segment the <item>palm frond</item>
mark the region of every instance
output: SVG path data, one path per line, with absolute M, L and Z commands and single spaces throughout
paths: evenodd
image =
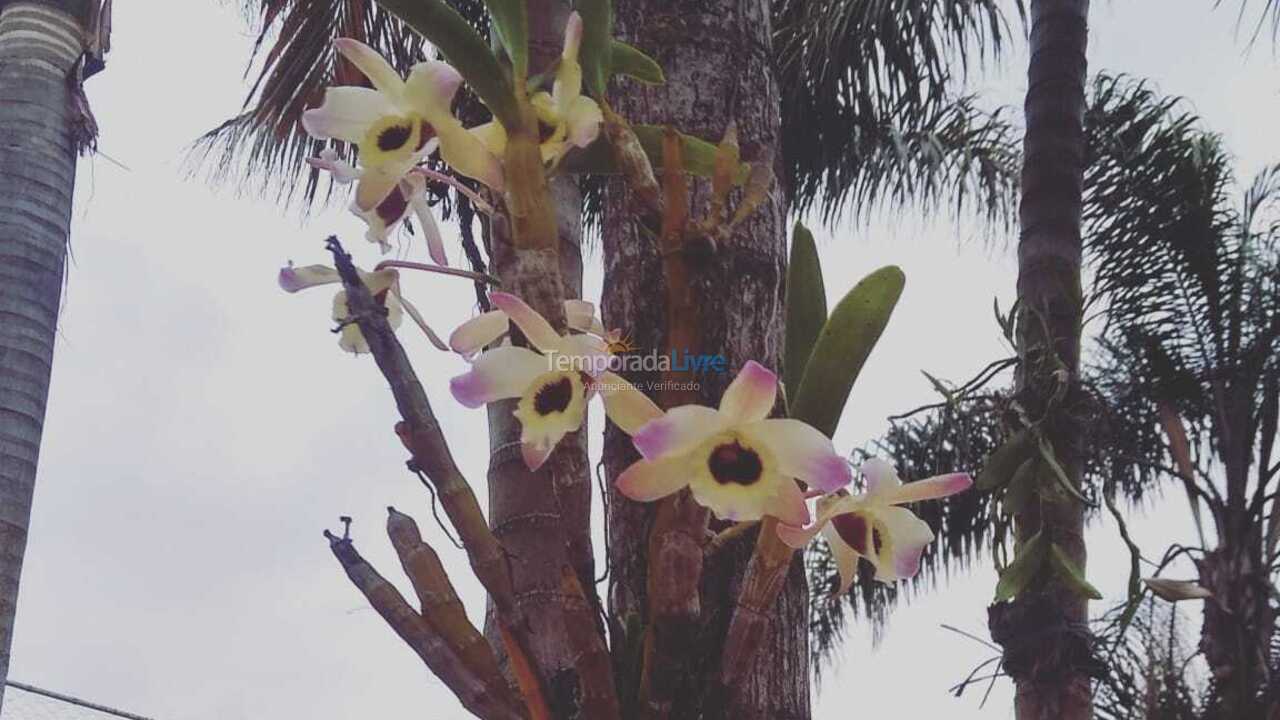
M 1083 379 L 1089 398 L 1085 465 L 1087 495 L 1109 486 L 1130 503 L 1140 503 L 1163 480 L 1171 478 L 1167 444 L 1157 420 L 1154 402 L 1172 401 L 1189 424 L 1192 438 L 1205 438 L 1213 428 L 1214 396 L 1205 389 L 1206 374 L 1220 373 L 1226 359 L 1274 325 L 1280 335 L 1280 284 L 1276 284 L 1280 170 L 1270 168 L 1255 181 L 1241 206 L 1232 206 L 1231 161 L 1215 136 L 1200 129 L 1199 121 L 1179 100 L 1161 97 L 1147 85 L 1126 78 L 1099 76 L 1094 83 L 1086 123 L 1089 156 L 1085 177 L 1085 236 L 1088 262 L 1095 272 L 1094 292 L 1107 317 L 1098 340 L 1098 350 Z M 963 567 L 998 542 L 1002 520 L 988 495 L 975 492 L 924 505 L 918 511 L 935 528 L 939 540 L 927 552 L 916 581 L 896 590 L 859 582 L 853 593 L 835 602 L 826 596 L 839 585 L 827 551 L 819 544 L 808 553 L 814 595 L 811 608 L 811 645 L 816 667 L 836 648 L 850 616 L 869 618 L 878 632 L 895 606 Z M 1006 434 L 1002 428 L 1006 403 L 999 394 L 959 405 L 947 404 L 893 425 L 875 450 L 890 456 L 906 477 L 916 478 L 957 469 L 978 470 Z M 1240 339 L 1231 355 L 1229 319 L 1239 312 Z M 1192 443 L 1197 457 L 1213 452 L 1212 443 Z M 1267 368 L 1280 368 L 1273 352 Z
M 1255 42 L 1269 26 L 1273 42 L 1280 41 L 1280 0 L 1261 0 L 1256 4 L 1251 0 L 1239 0 L 1240 4 L 1237 20 L 1237 28 L 1247 28 L 1252 24 L 1252 29 L 1250 33 L 1250 43 Z M 1256 14 L 1256 19 L 1251 19 L 1251 9 L 1261 5 L 1261 11 Z M 1215 0 L 1214 7 L 1220 7 L 1225 0 Z
M 956 100 L 950 91 L 955 66 L 967 71 L 971 63 L 998 55 L 1010 36 L 1007 24 L 996 0 L 887 0 L 882 2 L 807 0 L 774 0 L 774 53 L 782 92 L 783 152 L 790 196 L 797 211 L 818 206 L 829 220 L 850 203 L 885 198 L 897 204 L 920 193 L 937 199 L 947 188 L 944 181 L 982 183 L 982 171 L 1006 170 L 1007 126 L 997 118 L 983 118 L 967 99 Z M 912 173 L 950 153 L 1001 159 L 985 165 L 962 162 L 952 165 L 976 174 L 934 174 L 932 183 L 897 179 L 896 173 Z M 1011 182 L 1002 178 L 997 186 L 1009 194 L 987 192 L 981 199 L 1004 210 L 1012 201 Z M 911 157 L 915 141 L 915 162 L 887 161 L 895 155 Z M 958 132 L 955 124 L 962 118 L 968 132 Z

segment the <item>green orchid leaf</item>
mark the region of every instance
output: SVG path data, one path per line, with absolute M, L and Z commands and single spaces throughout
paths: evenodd
M 663 69 L 653 58 L 631 45 L 615 39 L 611 41 L 612 69 L 612 74 L 627 76 L 648 84 L 665 84 L 665 75 Z
M 1019 548 L 1013 562 L 1001 572 L 996 590 L 995 601 L 1000 602 L 1010 600 L 1026 590 L 1043 568 L 1048 557 L 1047 543 L 1041 534 L 1037 533 Z
M 1059 485 L 1064 492 L 1084 504 L 1089 505 L 1088 501 L 1073 484 L 1058 461 L 1052 445 L 1041 435 L 1038 439 L 1038 449 L 1041 456 L 1052 471 Z
M 529 56 L 529 23 L 526 0 L 483 0 L 489 13 L 493 29 L 512 62 L 514 74 L 518 82 L 527 76 Z
M 509 78 L 488 45 L 475 31 L 468 22 L 443 0 L 379 0 L 380 4 L 416 30 L 441 52 L 449 63 L 454 66 L 499 121 L 508 127 L 517 127 L 520 121 L 516 98 Z
M 583 21 L 583 35 L 580 53 L 584 84 L 591 94 L 598 99 L 604 98 L 607 83 L 613 64 L 613 10 L 611 0 L 576 0 L 576 9 Z
M 998 449 L 988 456 L 976 481 L 976 485 L 979 490 L 989 492 L 1009 484 L 1020 465 L 1035 452 L 1034 439 L 1029 431 L 1024 429 L 1009 437 Z
M 603 134 L 587 148 L 570 153 L 561 164 L 561 169 L 573 174 L 617 174 L 618 170 L 608 140 Z M 696 176 L 710 178 L 714 175 L 717 146 L 699 138 L 682 134 L 682 153 L 686 172 Z M 655 171 L 660 173 L 663 165 L 662 145 L 665 127 L 650 125 L 634 125 L 633 129 Z M 740 167 L 734 184 L 740 184 L 747 178 L 750 168 L 744 163 Z
M 887 266 L 868 275 L 838 303 L 819 335 L 807 364 L 791 407 L 791 416 L 810 424 L 830 437 L 834 434 L 855 381 L 863 366 L 887 325 L 905 285 L 905 276 L 899 267 Z
M 1102 595 L 1085 577 L 1083 572 L 1066 554 L 1057 544 L 1051 542 L 1050 551 L 1050 559 L 1056 574 L 1066 585 L 1070 590 L 1079 596 L 1095 600 L 1102 600 Z
M 827 320 L 827 308 L 824 284 L 820 261 L 813 236 L 805 226 L 797 222 L 794 229 L 787 277 L 785 302 L 786 316 L 784 360 L 784 388 L 789 401 L 797 397 L 802 377 L 820 333 Z
M 1032 457 L 1024 460 L 1014 473 L 1005 491 L 1001 504 L 1003 513 L 1007 516 L 1012 516 L 1026 511 L 1037 498 L 1038 476 L 1040 465 L 1037 458 Z

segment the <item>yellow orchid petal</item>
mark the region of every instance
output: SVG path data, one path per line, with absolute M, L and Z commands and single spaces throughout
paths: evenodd
M 627 468 L 618 478 L 615 485 L 619 492 L 629 498 L 638 502 L 650 502 L 675 493 L 688 484 L 690 471 L 687 458 L 680 456 L 653 460 L 641 459 Z
M 693 498 L 723 520 L 742 521 L 758 520 L 767 515 L 782 515 L 790 524 L 802 524 L 808 520 L 807 508 L 800 508 L 779 506 L 779 497 L 785 497 L 788 483 L 794 487 L 794 481 L 778 474 L 776 460 L 765 446 L 731 430 L 713 436 L 690 454 L 690 466 L 694 471 L 689 483 Z
M 579 13 L 573 12 L 566 23 L 564 43 L 562 54 L 553 88 L 556 106 L 562 119 L 569 109 L 580 95 L 582 83 L 582 69 L 578 59 L 583 32 L 583 22 Z
M 793 480 L 782 477 L 774 496 L 769 502 L 765 513 L 778 519 L 781 524 L 794 526 L 803 525 L 809 522 L 810 516 L 804 494 Z
M 907 509 L 899 507 L 875 508 L 870 515 L 873 519 L 871 530 L 871 552 L 866 555 L 876 568 L 876 581 L 887 582 L 911 578 L 918 572 L 923 551 L 934 538 L 934 534 L 927 524 Z
M 320 285 L 340 283 L 341 279 L 337 272 L 334 268 L 323 265 L 312 265 L 300 267 L 296 267 L 291 264 L 281 269 L 278 276 L 278 283 L 283 290 L 290 293 L 295 293 L 301 290 Z
M 552 327 L 548 321 L 519 298 L 509 293 L 495 291 L 490 293 L 490 300 L 496 308 L 503 311 L 518 327 L 532 346 L 544 352 L 554 352 L 561 347 L 563 339 Z
M 334 41 L 335 49 L 366 76 L 377 91 L 385 95 L 394 103 L 400 104 L 405 92 L 405 83 L 397 71 L 375 50 L 362 42 L 349 38 L 340 38 Z
M 531 470 L 536 470 L 565 435 L 580 428 L 585 418 L 587 390 L 579 373 L 573 372 L 552 371 L 543 373 L 525 388 L 514 414 L 522 425 L 522 442 L 526 464 Z
M 468 132 L 475 136 L 491 154 L 497 157 L 501 157 L 505 154 L 507 141 L 507 134 L 505 129 L 497 120 L 467 129 Z
M 633 435 L 647 423 L 663 416 L 662 411 L 655 403 L 636 387 L 621 377 L 610 372 L 600 374 L 596 386 L 603 400 L 607 417 L 616 425 L 629 435 Z
M 830 439 L 810 425 L 796 419 L 766 419 L 742 427 L 742 431 L 767 444 L 778 459 L 780 472 L 785 475 L 802 480 L 811 488 L 830 493 L 845 487 L 851 482 L 852 473 L 848 464 L 836 451 Z
M 772 411 L 777 395 L 777 375 L 753 360 L 747 362 L 726 390 L 720 403 L 719 412 L 735 423 L 749 423 L 764 419 Z
M 869 458 L 861 464 L 860 471 L 863 476 L 867 486 L 867 495 L 886 498 L 894 495 L 902 483 L 893 464 L 881 458 Z
M 312 167 L 329 172 L 333 181 L 339 184 L 348 184 L 359 179 L 361 173 L 351 164 L 341 159 L 334 148 L 325 148 L 317 158 L 307 158 L 306 162 Z
M 466 407 L 475 408 L 497 400 L 521 396 L 540 375 L 546 372 L 546 360 L 538 354 L 525 348 L 507 346 L 491 349 L 481 354 L 473 363 L 470 371 L 451 380 L 450 389 L 455 398 Z
M 564 117 L 567 143 L 575 147 L 584 148 L 592 144 L 598 137 L 603 121 L 602 111 L 598 104 L 590 98 L 583 96 L 579 96 L 569 106 Z
M 449 341 L 450 348 L 464 356 L 471 356 L 496 340 L 509 331 L 510 320 L 502 310 L 494 310 L 482 314 L 460 325 L 451 335 Z
M 885 499 L 892 504 L 900 505 L 947 497 L 965 491 L 973 485 L 973 481 L 970 475 L 966 473 L 950 473 L 899 485 Z
M 453 117 L 449 116 L 433 123 L 435 132 L 440 139 L 439 150 L 442 159 L 456 171 L 483 183 L 492 189 L 500 191 L 504 188 L 504 181 L 501 162 L 498 157 L 488 149 L 478 136 L 468 131 Z
M 633 443 L 643 457 L 650 459 L 689 453 L 712 436 L 725 430 L 729 426 L 721 414 L 711 408 L 695 405 L 687 405 L 670 409 L 660 417 L 644 425 L 634 434 Z
M 360 87 L 333 87 L 326 89 L 322 106 L 303 112 L 302 126 L 310 136 L 320 139 L 334 139 L 355 144 L 364 140 L 370 128 L 384 117 L 397 114 L 396 108 L 385 96 L 372 89 Z
M 427 246 L 429 257 L 438 265 L 446 268 L 449 264 L 447 254 L 444 248 L 441 232 L 428 202 L 426 188 L 426 178 L 418 172 L 411 172 L 401 184 L 402 191 L 407 194 Z
M 405 88 L 405 107 L 434 123 L 442 116 L 449 116 L 453 99 L 462 81 L 461 75 L 453 67 L 442 61 L 430 61 L 416 64 L 411 70 Z
M 395 174 L 397 182 L 412 169 L 423 155 L 428 138 L 423 135 L 428 131 L 428 125 L 415 115 L 385 115 L 371 126 L 359 144 L 362 166 L 368 169 L 375 169 L 388 174 Z

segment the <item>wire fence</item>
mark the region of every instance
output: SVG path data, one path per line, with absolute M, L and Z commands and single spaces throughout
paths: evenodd
M 73 696 L 62 694 L 23 684 L 9 681 L 5 690 L 3 709 L 0 713 L 0 720 L 149 720 L 153 719 L 90 702 Z

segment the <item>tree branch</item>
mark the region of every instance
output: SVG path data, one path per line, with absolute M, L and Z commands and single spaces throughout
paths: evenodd
M 441 638 L 465 669 L 477 677 L 485 687 L 485 692 L 497 701 L 513 708 L 522 708 L 523 704 L 511 690 L 498 665 L 493 649 L 470 620 L 436 552 L 423 539 L 416 523 L 411 517 L 388 507 L 387 533 L 419 599 L 422 616 Z
M 504 552 L 487 523 L 473 491 L 457 466 L 423 388 L 403 349 L 387 321 L 385 308 L 376 302 L 336 237 L 330 237 L 327 244 L 347 293 L 350 316 L 357 322 L 379 368 L 389 384 L 402 420 L 396 426 L 396 433 L 411 454 L 415 464 L 433 483 L 448 517 L 458 532 L 476 576 L 488 592 L 503 622 L 519 642 L 521 652 L 527 652 L 528 630 L 521 611 L 515 601 L 509 566 Z
M 366 597 L 370 604 L 406 644 L 417 653 L 430 670 L 451 690 L 467 710 L 481 718 L 499 720 L 522 720 L 524 716 L 489 693 L 484 683 L 467 669 L 431 625 L 408 604 L 396 589 L 359 555 L 350 539 L 337 537 L 325 530 L 331 550 L 356 588 Z

